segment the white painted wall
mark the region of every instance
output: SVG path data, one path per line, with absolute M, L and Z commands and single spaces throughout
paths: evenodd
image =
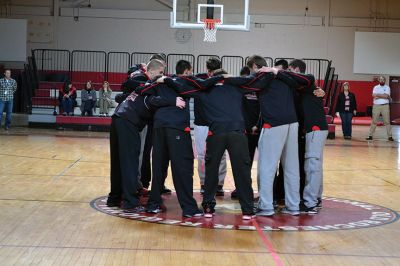
M 11 17 L 28 18 L 28 48 L 51 48 L 72 50 L 77 49 L 88 50 L 154 52 L 203 54 L 236 55 L 246 56 L 256 54 L 273 57 L 299 57 L 332 59 L 341 79 L 360 80 L 371 80 L 371 75 L 353 75 L 354 41 L 354 31 L 383 31 L 400 32 L 400 2 L 393 0 L 337 0 L 333 1 L 325 0 L 296 1 L 290 0 L 251 0 L 251 9 L 253 22 L 264 23 L 262 28 L 252 27 L 250 32 L 218 32 L 216 44 L 202 43 L 203 31 L 192 30 L 192 37 L 186 44 L 178 43 L 174 37 L 176 30 L 169 29 L 168 9 L 152 0 L 146 6 L 143 1 L 120 0 L 115 7 L 114 1 L 92 0 L 92 9 L 79 8 L 79 21 L 74 21 L 73 16 L 77 14 L 77 9 L 71 9 L 71 1 L 60 2 L 61 12 L 52 14 L 52 6 L 46 7 L 46 1 L 41 1 L 41 7 L 32 7 L 31 15 L 26 15 L 26 7 L 31 1 L 18 0 L 18 5 L 27 5 L 23 8 L 13 7 Z M 304 17 L 306 2 L 309 7 L 308 17 Z
M 204 33 L 200 30 L 192 30 L 192 37 L 188 42 L 183 44 L 176 41 L 174 35 L 176 30 L 169 28 L 168 21 L 150 21 L 126 19 L 96 18 L 80 18 L 77 22 L 69 17 L 60 17 L 58 26 L 60 34 L 57 41 L 59 49 L 77 50 L 79 49 L 113 51 L 143 52 L 189 53 L 194 55 L 205 54 L 230 55 L 239 55 L 244 57 L 254 54 L 273 57 L 316 58 L 327 58 L 333 60 L 334 64 L 341 79 L 362 80 L 367 78 L 363 75 L 353 75 L 354 28 L 344 27 L 336 27 L 293 25 L 267 25 L 263 28 L 252 28 L 250 32 L 219 31 L 217 35 L 218 42 L 214 44 L 209 44 L 202 41 Z

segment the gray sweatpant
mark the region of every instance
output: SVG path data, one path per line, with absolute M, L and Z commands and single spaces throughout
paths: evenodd
M 267 129 L 263 128 L 261 132 L 258 146 L 259 152 L 258 166 L 259 178 L 259 192 L 260 198 L 258 208 L 261 210 L 273 210 L 273 185 L 275 176 L 278 166 L 278 162 L 281 161 L 284 171 L 285 202 L 288 209 L 295 211 L 299 210 L 300 198 L 299 188 L 300 184 L 298 150 L 298 122 L 290 124 L 284 125 Z
M 314 207 L 318 204 L 318 200 L 322 195 L 323 171 L 323 152 L 328 133 L 327 129 L 322 131 L 314 131 L 306 134 L 305 162 L 304 166 L 306 177 L 304 192 L 303 191 L 304 204 L 309 208 Z
M 199 126 L 195 125 L 194 127 L 194 131 L 195 145 L 197 155 L 198 163 L 198 173 L 200 180 L 200 184 L 204 186 L 205 174 L 205 164 L 206 144 L 206 140 L 208 135 L 209 129 L 207 126 Z M 226 153 L 224 153 L 223 157 L 222 157 L 219 169 L 219 185 L 223 186 L 227 170 L 226 157 Z

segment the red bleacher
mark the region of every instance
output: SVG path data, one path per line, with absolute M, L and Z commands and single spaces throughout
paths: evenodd
M 63 82 L 40 82 L 39 88 L 35 91 L 35 95 L 32 99 L 32 105 L 47 108 L 56 108 L 59 104 L 57 97 L 58 95 L 57 91 L 63 88 L 64 84 Z M 56 121 L 56 125 L 86 125 L 90 126 L 91 125 L 108 126 L 112 123 L 110 118 L 98 117 L 62 116 L 57 116 Z M 72 72 L 71 74 L 73 78 L 73 85 L 79 90 L 84 89 L 85 85 L 88 80 L 91 80 L 93 85 L 96 90 L 100 88 L 105 77 L 104 73 L 98 72 L 83 72 Z M 122 81 L 126 78 L 126 73 L 108 73 L 108 79 L 111 89 L 115 92 L 120 90 Z M 333 139 L 335 138 L 335 129 L 334 118 L 329 113 L 329 107 L 324 107 L 325 112 L 328 125 L 328 129 L 329 133 L 328 138 Z
M 62 116 L 60 115 L 56 117 L 56 124 L 59 125 L 67 125 L 65 124 L 74 125 L 101 125 L 110 126 L 111 124 L 111 118 L 109 117 L 92 117 L 72 116 Z

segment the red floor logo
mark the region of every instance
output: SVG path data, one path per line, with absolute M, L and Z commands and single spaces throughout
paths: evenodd
M 363 202 L 332 197 L 323 197 L 323 209 L 317 215 L 310 215 L 302 214 L 298 216 L 277 213 L 272 217 L 257 217 L 256 220 L 261 230 L 268 231 L 313 231 L 344 230 L 373 227 L 388 224 L 394 222 L 398 219 L 398 215 L 395 211 L 376 205 Z M 183 218 L 179 206 L 175 192 L 171 195 L 163 197 L 167 210 L 166 212 L 157 214 L 150 214 L 144 213 L 136 214 L 124 213 L 121 209 L 108 207 L 106 204 L 107 197 L 101 197 L 96 199 L 91 202 L 91 206 L 97 210 L 107 214 L 119 217 L 138 221 L 172 225 L 214 229 L 243 230 L 257 230 L 251 221 L 243 221 L 241 214 L 239 202 L 230 199 L 229 196 L 217 199 L 216 214 L 212 219 L 203 217 L 195 218 Z M 201 197 L 199 193 L 195 193 L 196 200 L 201 203 Z

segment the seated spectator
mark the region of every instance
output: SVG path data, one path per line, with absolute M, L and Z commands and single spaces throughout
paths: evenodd
M 61 108 L 64 116 L 68 115 L 73 115 L 74 110 L 73 112 L 75 105 L 76 107 L 76 96 L 77 98 L 76 88 L 71 84 L 73 83 L 68 82 L 64 88 L 60 89 L 59 93 L 59 97 L 58 97 L 60 105 Z
M 82 90 L 81 95 L 81 101 L 82 101 L 81 105 L 80 109 L 81 107 L 82 116 L 85 116 L 87 113 L 87 116 L 93 116 L 93 111 L 95 107 L 95 104 L 97 100 L 96 93 L 95 89 L 92 86 L 92 82 L 90 81 L 88 81 L 84 90 Z
M 111 108 L 113 104 L 113 101 L 111 97 L 112 93 L 112 91 L 108 82 L 104 80 L 102 88 L 99 91 L 99 104 L 100 112 L 99 116 L 108 116 L 110 106 Z

